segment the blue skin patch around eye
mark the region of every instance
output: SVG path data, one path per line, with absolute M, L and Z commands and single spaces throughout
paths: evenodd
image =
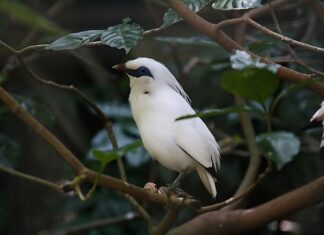
M 134 69 L 128 69 L 127 68 L 126 73 L 133 77 L 137 77 L 138 78 L 144 76 L 152 77 L 153 79 L 153 76 L 149 69 L 147 67 L 143 66 L 142 66 L 138 68 L 133 70 Z

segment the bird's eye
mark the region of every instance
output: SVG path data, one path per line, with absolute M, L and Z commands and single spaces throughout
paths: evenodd
M 146 75 L 147 73 L 147 68 L 146 67 L 142 67 L 139 69 L 139 73 L 142 75 Z
M 142 66 L 137 69 L 138 77 L 145 76 L 153 77 L 150 71 L 147 67 L 143 66 Z

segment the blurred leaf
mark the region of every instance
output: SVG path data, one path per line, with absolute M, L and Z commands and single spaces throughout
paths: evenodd
M 250 51 L 254 53 L 260 53 L 273 48 L 275 43 L 277 42 L 271 41 L 259 41 L 257 42 L 252 43 L 248 46 L 249 50 Z
M 300 82 L 292 84 L 286 88 L 281 90 L 281 92 L 277 95 L 272 103 L 271 108 L 272 112 L 275 109 L 281 99 L 288 95 L 290 93 L 294 91 L 296 91 L 309 85 L 317 82 L 316 80 L 312 79 L 307 79 L 309 80 L 304 80 Z
M 223 73 L 222 77 L 220 82 L 223 89 L 231 93 L 240 95 L 240 96 L 260 102 L 264 102 L 267 98 L 273 94 L 278 87 L 279 81 L 276 75 L 268 71 L 263 69 L 253 68 L 248 68 L 243 70 L 237 71 L 239 70 L 230 70 Z
M 117 150 L 106 151 L 102 151 L 95 149 L 92 152 L 95 158 L 99 161 L 101 165 L 101 169 L 104 169 L 107 165 L 108 164 L 113 161 L 120 157 L 124 156 L 127 153 L 133 151 L 142 146 L 142 144 L 141 140 L 135 140 L 133 143 L 129 144 L 117 149 Z
M 168 11 L 164 14 L 163 18 L 163 22 L 162 27 L 166 27 L 178 22 L 182 20 L 182 18 L 172 9 L 168 9 Z M 211 1 L 209 0 L 183 0 L 183 3 L 190 9 L 195 12 L 197 12 L 199 11 Z
M 20 2 L 16 1 L 8 0 L 1 0 L 0 3 L 0 11 L 4 14 L 5 14 L 19 22 L 26 25 L 30 26 L 30 27 L 39 29 L 59 33 L 57 32 L 62 32 L 62 30 L 52 22 L 40 14 L 33 10 L 27 7 Z
M 130 50 L 130 49 L 136 45 L 139 40 L 143 37 L 143 33 L 144 31 L 140 25 L 134 23 L 130 24 L 129 25 L 130 20 L 131 19 L 128 18 L 124 19 L 122 24 L 117 25 L 113 26 L 110 27 L 101 34 L 101 41 L 106 45 L 120 49 L 125 49 L 126 53 L 127 54 Z
M 273 73 L 276 73 L 280 66 L 276 64 L 268 64 L 261 62 L 260 63 L 260 58 L 255 58 L 257 59 L 252 58 L 247 52 L 239 50 L 235 50 L 235 51 L 230 57 L 231 65 L 233 69 L 241 70 L 247 68 L 258 68 L 267 70 Z
M 248 9 L 257 7 L 261 6 L 261 0 L 214 0 L 214 3 L 212 4 L 212 8 L 220 10 L 233 10 Z
M 250 107 L 246 106 L 247 107 L 229 107 L 221 109 L 211 109 L 196 113 L 196 114 L 191 115 L 187 115 L 176 118 L 176 120 L 180 120 L 197 117 L 203 118 L 206 117 L 214 116 L 223 115 L 231 113 L 246 112 L 254 112 L 258 114 L 263 115 L 263 114 L 260 110 L 254 109 Z
M 76 33 L 69 34 L 62 37 L 49 44 L 45 49 L 50 50 L 72 50 L 87 44 L 100 38 L 100 36 L 104 30 L 87 30 L 89 31 L 84 31 Z
M 115 151 L 103 152 L 99 150 L 94 149 L 92 152 L 94 156 L 100 163 L 100 167 L 101 171 L 111 162 L 122 156 L 118 151 Z
M 217 44 L 213 41 L 205 37 L 156 37 L 155 39 L 158 41 L 172 44 L 176 44 L 192 46 L 202 46 L 214 48 L 219 48 L 219 45 Z
M 23 108 L 33 116 L 40 120 L 44 123 L 48 125 L 53 125 L 55 120 L 55 117 L 49 107 L 44 104 L 39 102 L 39 101 L 26 97 L 19 96 L 15 96 L 22 107 Z
M 21 151 L 20 147 L 17 142 L 13 140 L 7 136 L 0 134 L 0 165 L 2 165 L 6 167 L 12 168 L 16 165 L 21 154 Z
M 298 153 L 300 149 L 300 142 L 298 138 L 292 133 L 283 131 L 264 133 L 256 137 L 256 142 L 260 152 L 275 163 L 278 170 L 279 170 L 285 165 L 289 162 L 293 160 Z

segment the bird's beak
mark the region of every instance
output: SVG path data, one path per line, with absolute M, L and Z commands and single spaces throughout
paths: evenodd
M 116 64 L 118 65 L 114 65 L 112 68 L 122 72 L 125 72 L 126 71 L 126 67 L 125 64 Z

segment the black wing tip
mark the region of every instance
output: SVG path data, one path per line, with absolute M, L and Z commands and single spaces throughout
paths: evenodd
M 302 128 L 301 129 L 300 131 L 305 131 L 309 129 L 312 129 L 322 127 L 322 126 L 321 122 L 315 121 L 315 120 L 310 122 Z

